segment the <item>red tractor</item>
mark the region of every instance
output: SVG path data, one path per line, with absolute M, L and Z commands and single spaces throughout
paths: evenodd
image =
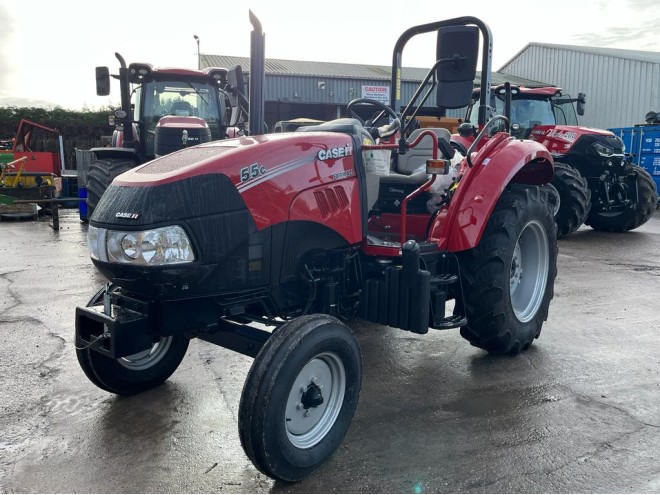
M 88 226 L 92 262 L 110 282 L 76 311 L 76 346 L 79 363 L 91 382 L 110 393 L 128 395 L 142 392 L 165 382 L 180 364 L 193 337 L 255 358 L 244 386 L 239 408 L 239 435 L 246 454 L 260 471 L 278 480 L 298 481 L 312 472 L 335 452 L 347 431 L 359 399 L 362 373 L 361 349 L 347 323 L 356 318 L 420 334 L 456 328 L 472 345 L 498 355 L 524 352 L 540 334 L 553 296 L 557 260 L 556 228 L 545 187 L 553 177 L 553 157 L 542 144 L 512 137 L 504 117 L 504 130 L 493 134 L 485 145 L 462 161 L 455 177 L 440 191 L 433 184 L 444 179 L 454 153 L 447 129 L 406 129 L 433 90 L 439 107 L 464 108 L 471 96 L 481 42 L 480 142 L 494 128 L 486 121 L 490 87 L 491 33 L 477 17 L 462 17 L 409 28 L 394 47 L 390 105 L 363 98 L 348 103 L 348 117 L 290 132 L 244 136 L 195 146 L 156 159 L 117 177 L 100 200 Z M 437 60 L 401 115 L 400 83 L 403 47 L 415 35 L 437 32 Z M 251 106 L 259 107 L 260 76 L 251 81 Z M 388 122 L 378 128 L 372 124 L 384 115 Z M 259 39 L 260 27 L 253 17 L 254 32 Z
M 193 70 L 181 68 L 159 68 L 147 63 L 132 63 L 127 66 L 122 55 L 115 53 L 120 65 L 119 74 L 111 76 L 119 80 L 121 99 L 121 108 L 116 110 L 110 118 L 110 123 L 114 128 L 111 146 L 91 149 L 97 159 L 90 164 L 87 179 L 87 211 L 90 218 L 103 194 L 114 178 L 122 173 L 157 157 L 191 146 L 227 137 L 228 127 L 243 124 L 245 102 L 241 98 L 243 89 L 241 67 L 228 70 L 223 68 L 207 68 L 203 70 Z M 97 94 L 104 97 L 110 93 L 110 76 L 108 67 L 96 67 Z
M 623 141 L 611 131 L 583 127 L 579 126 L 573 104 L 577 101 L 577 114 L 584 115 L 585 94 L 580 94 L 576 100 L 562 94 L 561 87 L 537 87 L 533 88 L 503 85 L 491 88 L 490 105 L 495 115 L 504 113 L 510 118 L 513 134 L 520 138 L 528 138 L 541 143 L 550 151 L 554 159 L 555 171 L 553 182 L 559 238 L 576 231 L 584 222 L 595 230 L 621 232 L 632 230 L 646 223 L 655 210 L 658 199 L 656 186 L 650 174 L 644 169 L 632 163 L 626 158 Z M 479 129 L 469 123 L 480 100 L 480 89 L 475 89 L 464 123 L 452 140 L 455 146 L 463 153 L 472 143 Z M 509 97 L 509 114 L 504 110 Z

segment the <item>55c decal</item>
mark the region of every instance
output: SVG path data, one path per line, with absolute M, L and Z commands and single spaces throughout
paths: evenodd
M 266 167 L 257 163 L 255 163 L 249 166 L 241 168 L 240 173 L 240 178 L 241 182 L 246 182 L 250 180 L 258 177 L 266 173 Z

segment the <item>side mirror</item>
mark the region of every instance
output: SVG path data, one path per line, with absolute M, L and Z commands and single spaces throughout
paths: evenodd
M 437 48 L 437 60 L 439 64 L 436 73 L 438 81 L 436 99 L 437 106 L 449 109 L 455 109 L 467 106 L 471 98 L 475 80 L 479 49 L 479 28 L 475 26 L 452 26 L 438 29 Z
M 106 96 L 110 94 L 110 78 L 109 71 L 108 67 L 96 67 L 95 71 L 96 75 L 96 92 L 98 96 Z
M 584 93 L 580 93 L 578 94 L 577 103 L 577 108 L 576 110 L 578 115 L 583 116 L 585 111 L 586 99 L 586 94 Z

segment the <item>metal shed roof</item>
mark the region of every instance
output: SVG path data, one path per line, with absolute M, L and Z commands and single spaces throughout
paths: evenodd
M 614 57 L 643 62 L 647 62 L 660 64 L 660 52 L 656 52 L 637 50 L 608 48 L 606 47 L 593 47 L 573 45 L 556 44 L 532 42 L 530 42 L 500 68 L 501 69 L 505 67 L 512 61 L 518 57 L 526 50 L 531 47 L 551 48 L 582 53 Z
M 391 66 L 385 66 L 323 62 L 302 61 L 275 59 L 265 59 L 265 74 L 274 76 L 324 77 L 342 79 L 369 80 L 376 80 L 391 81 Z M 222 67 L 229 68 L 239 65 L 243 68 L 245 72 L 249 72 L 250 62 L 249 57 L 241 57 L 220 55 L 200 54 L 200 63 L 202 68 L 209 67 Z M 534 87 L 551 85 L 553 84 L 493 72 L 491 78 L 492 84 L 501 84 L 508 81 L 513 84 Z M 404 67 L 402 71 L 402 80 L 406 81 L 421 82 L 427 74 L 429 69 Z M 474 84 L 479 84 L 480 73 L 478 70 Z

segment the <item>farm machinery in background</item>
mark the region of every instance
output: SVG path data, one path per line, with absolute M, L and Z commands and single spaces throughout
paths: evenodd
M 577 114 L 584 115 L 585 95 L 581 93 L 576 100 L 562 94 L 561 87 L 542 87 L 532 88 L 512 86 L 507 84 L 491 88 L 490 104 L 495 115 L 504 112 L 508 97 L 511 123 L 514 135 L 520 138 L 528 138 L 543 144 L 553 155 L 555 167 L 553 182 L 557 210 L 556 217 L 559 238 L 576 231 L 583 223 L 599 231 L 625 232 L 636 228 L 647 222 L 655 210 L 658 199 L 657 187 L 651 175 L 643 168 L 631 162 L 626 156 L 623 140 L 611 131 L 582 127 L 578 125 L 574 103 L 577 103 Z M 475 89 L 471 104 L 468 108 L 465 121 L 451 139 L 464 154 L 474 140 L 478 130 L 470 121 L 476 110 L 480 96 L 480 89 Z
M 114 129 L 110 146 L 88 150 L 96 157 L 90 164 L 86 177 L 87 217 L 91 216 L 100 198 L 115 177 L 150 160 L 190 146 L 225 138 L 230 127 L 233 133 L 239 132 L 245 124 L 247 111 L 247 100 L 243 94 L 244 85 L 241 67 L 229 69 L 213 67 L 200 70 L 177 68 L 159 68 L 147 63 L 132 63 L 128 65 L 120 54 L 116 53 L 120 66 L 118 75 L 111 76 L 119 80 L 121 105 L 110 117 L 109 122 Z M 110 75 L 108 67 L 96 67 L 97 95 L 104 96 L 110 94 Z
M 489 27 L 476 17 L 463 17 L 411 27 L 398 38 L 393 53 L 390 105 L 363 97 L 348 103 L 347 117 L 287 132 L 267 134 L 251 123 L 263 122 L 263 71 L 250 71 L 250 135 L 192 146 L 155 159 L 116 177 L 96 204 L 87 229 L 92 262 L 109 281 L 82 307 L 76 308 L 76 354 L 82 370 L 93 384 L 110 393 L 125 395 L 141 393 L 166 381 L 182 362 L 191 339 L 197 338 L 254 358 L 243 389 L 238 412 L 238 430 L 243 449 L 258 470 L 277 480 L 298 481 L 309 475 L 334 453 L 348 430 L 361 390 L 362 362 L 359 343 L 347 323 L 356 318 L 418 334 L 455 329 L 471 344 L 490 353 L 512 355 L 527 350 L 540 334 L 554 294 L 557 255 L 556 226 L 547 188 L 553 176 L 553 157 L 543 144 L 514 137 L 505 115 L 488 121 L 492 43 Z M 459 109 L 470 103 L 478 58 L 482 60 L 478 119 L 479 131 L 463 160 L 454 152 L 447 129 L 409 129 L 417 110 L 435 92 L 438 106 Z M 437 33 L 436 61 L 410 102 L 403 102 L 399 92 L 403 49 L 411 38 L 424 33 Z M 263 68 L 263 34 L 251 11 L 253 50 Z M 384 115 L 387 123 L 374 126 Z
M 21 118 L 16 134 L 5 149 L 0 150 L 0 216 L 6 217 L 35 218 L 40 211 L 48 213 L 53 219 L 53 227 L 58 229 L 59 225 L 57 209 L 59 205 L 57 197 L 61 196 L 63 175 L 65 168 L 63 139 L 58 130 Z

